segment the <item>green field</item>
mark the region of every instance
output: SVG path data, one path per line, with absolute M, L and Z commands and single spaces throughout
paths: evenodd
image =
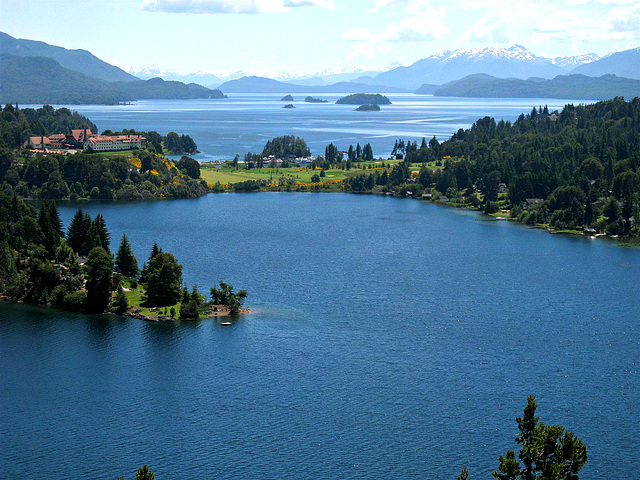
M 319 174 L 320 170 L 302 169 L 297 167 L 285 168 L 268 168 L 245 170 L 225 167 L 221 168 L 209 167 L 201 167 L 201 176 L 208 183 L 212 185 L 219 181 L 221 185 L 242 182 L 248 180 L 261 180 L 277 182 L 279 178 L 284 177 L 289 178 L 302 183 L 311 183 L 311 177 L 315 174 Z M 335 180 L 344 180 L 347 176 L 359 173 L 361 170 L 353 169 L 349 171 L 336 169 L 325 170 L 325 177 L 321 178 L 322 181 Z

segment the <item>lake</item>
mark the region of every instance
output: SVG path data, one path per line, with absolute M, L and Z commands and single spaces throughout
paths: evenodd
M 580 479 L 635 478 L 637 471 L 640 405 L 638 358 L 640 331 L 640 251 L 603 240 L 561 236 L 415 200 L 346 194 L 259 193 L 209 195 L 199 199 L 126 204 L 88 202 L 82 205 L 92 215 L 104 213 L 115 250 L 123 231 L 128 235 L 141 265 L 147 258 L 154 240 L 183 264 L 185 281 L 205 292 L 221 279 L 250 292 L 246 305 L 255 312 L 223 327 L 215 318 L 181 325 L 162 325 L 110 316 L 88 316 L 19 305 L 0 304 L 0 478 L 14 478 L 102 479 L 133 478 L 136 469 L 146 462 L 161 480 L 192 478 L 245 479 L 359 479 L 456 478 L 465 464 L 474 479 L 488 478 L 507 449 L 515 449 L 516 417 L 522 414 L 528 394 L 536 394 L 542 421 L 574 431 L 588 445 L 589 459 Z M 78 205 L 61 202 L 59 207 L 66 226 Z
M 594 103 L 587 100 L 533 99 L 501 99 L 438 97 L 410 94 L 387 94 L 393 105 L 382 106 L 380 112 L 355 112 L 355 105 L 337 105 L 333 103 L 344 94 L 312 94 L 330 101 L 324 104 L 304 103 L 305 94 L 294 95 L 296 109 L 283 109 L 282 94 L 229 94 L 229 99 L 209 100 L 142 100 L 129 105 L 68 105 L 70 109 L 78 111 L 95 123 L 100 131 L 110 129 L 114 131 L 129 128 L 145 131 L 154 130 L 166 135 L 170 131 L 191 135 L 202 153 L 193 157 L 200 161 L 211 160 L 230 160 L 238 153 L 241 158 L 247 152 L 260 153 L 268 140 L 281 135 L 294 135 L 304 138 L 314 155 L 324 155 L 326 145 L 333 143 L 345 152 L 350 145 L 371 143 L 375 155 L 386 158 L 393 148 L 396 138 L 420 142 L 423 137 L 429 139 L 436 135 L 443 142 L 460 128 L 468 128 L 479 118 L 490 116 L 498 120 L 515 121 L 521 113 L 530 113 L 533 107 L 548 105 L 550 110 L 561 109 L 567 104 Z

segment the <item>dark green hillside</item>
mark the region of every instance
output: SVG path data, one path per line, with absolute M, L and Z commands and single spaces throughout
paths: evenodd
M 115 104 L 120 102 L 134 100 L 134 97 L 120 90 L 111 84 L 62 67 L 53 59 L 42 57 L 20 57 L 2 53 L 0 57 L 0 103 L 39 103 L 62 104 Z
M 120 82 L 112 84 L 124 95 L 130 96 L 136 99 L 185 99 L 206 98 L 215 99 L 228 98 L 218 89 L 212 90 L 194 83 L 186 84 L 175 81 L 165 81 L 160 78 L 153 78 L 153 79 L 133 83 L 129 82 Z
M 173 81 L 167 82 L 158 78 L 145 81 L 108 83 L 62 67 L 53 59 L 41 57 L 20 57 L 3 53 L 0 57 L 0 103 L 38 103 L 61 104 L 113 104 L 140 99 L 182 99 L 205 98 L 227 98 L 220 90 L 211 90 L 196 84 L 185 84 Z

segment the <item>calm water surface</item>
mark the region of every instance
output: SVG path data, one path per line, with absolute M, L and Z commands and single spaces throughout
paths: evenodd
M 109 316 L 84 316 L 24 306 L 0 304 L 0 478 L 80 478 L 113 479 L 119 475 L 132 478 L 136 468 L 147 462 L 158 478 L 281 479 L 456 478 L 462 465 L 468 465 L 472 478 L 489 478 L 501 454 L 515 446 L 516 415 L 521 415 L 528 394 L 537 394 L 542 420 L 575 431 L 589 447 L 589 460 L 581 479 L 635 478 L 637 470 L 640 406 L 640 375 L 638 371 L 640 300 L 640 251 L 600 241 L 558 236 L 412 200 L 341 194 L 213 194 L 200 199 L 129 204 L 84 204 L 92 215 L 103 212 L 115 244 L 125 230 L 142 264 L 154 241 L 182 261 L 186 281 L 205 289 L 222 279 L 251 292 L 247 302 L 255 312 L 226 327 L 211 319 L 184 325 L 159 325 Z M 60 205 L 66 225 L 77 205 Z
M 191 135 L 202 153 L 196 156 L 197 160 L 230 159 L 237 153 L 242 157 L 248 150 L 255 153 L 261 152 L 267 140 L 283 135 L 296 135 L 305 139 L 314 155 L 324 154 L 326 145 L 332 142 L 345 151 L 350 145 L 371 143 L 375 155 L 385 157 L 390 154 L 396 139 L 419 141 L 424 137 L 428 139 L 436 135 L 441 141 L 447 139 L 460 128 L 468 128 L 479 118 L 486 116 L 513 121 L 522 113 L 529 113 L 533 107 L 548 104 L 550 110 L 561 109 L 567 103 L 579 104 L 590 101 L 550 99 L 495 99 L 440 97 L 409 94 L 389 94 L 392 105 L 382 106 L 380 112 L 355 112 L 355 106 L 333 104 L 342 94 L 312 94 L 330 101 L 324 104 L 311 104 L 303 102 L 304 94 L 294 95 L 296 109 L 283 109 L 282 94 L 230 94 L 228 99 L 210 100 L 142 100 L 129 105 L 104 106 L 98 105 L 73 105 L 68 107 L 85 115 L 96 124 L 99 130 L 131 128 L 144 131 L 154 130 L 164 134 L 173 131 Z

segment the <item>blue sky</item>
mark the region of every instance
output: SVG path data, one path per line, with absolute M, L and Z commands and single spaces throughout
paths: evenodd
M 186 72 L 208 71 L 226 74 L 242 70 L 267 74 L 284 71 L 311 73 L 327 69 L 340 69 L 351 66 L 378 67 L 398 62 L 407 64 L 435 53 L 460 48 L 508 47 L 517 42 L 537 55 L 558 56 L 593 52 L 600 55 L 640 46 L 640 3 L 634 0 L 348 0 L 0 0 L 1 30 L 15 37 L 39 40 L 68 48 L 84 48 L 104 60 L 122 67 L 156 66 Z

